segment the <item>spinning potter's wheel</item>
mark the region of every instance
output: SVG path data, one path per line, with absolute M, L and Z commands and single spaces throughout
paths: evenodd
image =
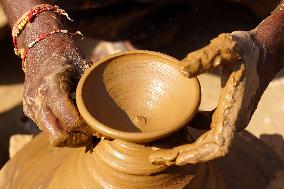
M 193 117 L 198 108 L 200 101 L 200 86 L 197 78 L 190 79 L 184 76 L 181 72 L 181 68 L 178 60 L 163 54 L 149 51 L 129 51 L 127 52 L 115 54 L 102 60 L 94 65 L 84 74 L 79 83 L 77 89 L 76 98 L 79 111 L 89 126 L 102 135 L 114 139 L 120 139 L 131 142 L 140 143 L 144 143 L 153 141 L 171 134 L 180 129 Z

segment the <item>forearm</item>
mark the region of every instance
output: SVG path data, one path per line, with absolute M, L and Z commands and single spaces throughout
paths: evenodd
M 40 65 L 44 64 L 45 60 L 48 60 L 52 54 L 62 55 L 69 59 L 73 62 L 80 62 L 83 56 L 83 54 L 70 36 L 62 33 L 58 33 L 51 36 L 47 39 L 40 42 L 36 44 L 34 48 L 30 49 L 28 55 L 27 59 L 27 63 L 26 68 L 33 71 L 33 73 L 37 73 Z M 41 13 L 36 16 L 32 23 L 28 23 L 18 38 L 17 37 L 18 48 L 26 49 L 29 43 L 36 39 L 39 35 L 53 31 L 57 29 L 68 29 L 73 31 L 75 29 L 71 29 L 67 26 L 69 25 L 66 18 L 59 14 L 51 11 L 46 11 Z M 31 8 L 36 6 L 40 4 L 50 4 L 52 5 L 51 1 L 33 0 L 28 0 L 24 2 L 24 4 L 22 0 L 0 0 L 7 16 L 9 21 L 11 28 L 21 16 Z
M 254 36 L 256 41 L 260 46 L 262 51 L 261 54 L 261 60 L 258 66 L 259 70 L 266 70 L 265 76 L 261 76 L 265 84 L 271 81 L 271 80 L 275 75 L 284 65 L 284 61 L 283 56 L 284 58 L 284 1 L 282 1 L 278 7 L 272 12 L 270 16 L 266 18 L 263 22 L 261 22 L 257 28 L 253 30 Z

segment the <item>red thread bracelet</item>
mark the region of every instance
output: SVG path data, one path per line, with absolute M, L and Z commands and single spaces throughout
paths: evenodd
M 14 47 L 15 54 L 19 56 L 21 55 L 17 46 L 17 38 L 21 33 L 27 24 L 27 23 L 32 22 L 35 17 L 40 13 L 41 13 L 45 11 L 52 11 L 64 16 L 66 16 L 68 20 L 72 20 L 64 10 L 59 8 L 58 6 L 55 6 L 47 4 L 42 4 L 32 8 L 21 16 L 18 20 L 14 25 L 12 30 L 12 34 Z
M 43 40 L 54 34 L 59 33 L 67 34 L 72 35 L 81 35 L 83 34 L 79 31 L 78 31 L 74 33 L 70 32 L 67 30 L 62 30 L 58 29 L 44 34 L 39 35 L 35 40 L 30 43 L 29 44 L 27 50 L 26 48 L 22 56 L 22 67 L 24 71 L 25 67 L 25 63 L 29 50 L 37 44 L 35 43 L 39 43 L 38 42 Z

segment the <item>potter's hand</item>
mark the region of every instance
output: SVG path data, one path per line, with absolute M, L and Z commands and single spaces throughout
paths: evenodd
M 223 34 L 211 41 L 211 44 L 199 50 L 189 54 L 186 59 L 182 60 L 183 72 L 189 77 L 195 76 L 199 74 L 219 67 L 222 71 L 221 78 L 221 93 L 217 107 L 213 114 L 210 126 L 211 129 L 202 135 L 192 144 L 187 144 L 169 149 L 156 149 L 154 153 L 150 156 L 150 161 L 155 164 L 177 165 L 194 164 L 211 160 L 223 156 L 228 153 L 229 148 L 236 131 L 243 129 L 247 126 L 256 108 L 261 96 L 271 80 L 283 66 L 284 38 L 283 34 L 284 28 L 284 14 L 282 10 L 283 3 L 276 10 L 255 29 L 249 32 L 234 32 L 230 34 Z
M 210 125 L 211 129 L 198 138 L 197 141 L 192 144 L 187 144 L 170 149 L 164 150 L 156 150 L 150 157 L 151 162 L 155 164 L 160 164 L 160 163 L 169 165 L 174 164 L 181 165 L 189 163 L 193 164 L 210 160 L 222 156 L 227 153 L 230 144 L 236 128 L 236 123 L 242 101 L 243 93 L 243 85 L 245 70 L 243 59 L 237 49 L 237 38 L 227 34 L 220 34 L 217 38 L 213 39 L 209 45 L 201 49 L 190 54 L 183 60 L 181 62 L 185 75 L 189 77 L 193 77 L 204 72 L 221 67 L 223 68 L 222 81 L 222 90 L 218 105 L 212 116 L 212 121 Z M 252 51 L 253 44 L 250 44 L 249 51 Z M 247 33 L 241 33 L 242 36 L 248 37 Z M 257 48 L 253 53 L 258 53 Z
M 49 137 L 50 143 L 56 146 L 76 146 L 86 144 L 92 133 L 84 123 L 77 110 L 71 95 L 75 90 L 77 82 L 84 70 L 90 66 L 91 62 L 84 54 L 75 41 L 72 34 L 75 30 L 66 17 L 69 18 L 66 12 L 52 5 L 44 4 L 49 2 L 29 0 L 24 3 L 19 0 L 0 0 L 8 19 L 10 25 L 13 29 L 12 33 L 14 45 L 18 50 L 22 58 L 26 58 L 24 68 L 25 74 L 24 95 L 23 104 L 25 114 L 36 122 L 40 129 L 44 131 Z
M 39 128 L 47 134 L 48 134 L 51 144 L 57 146 L 79 146 L 85 144 L 90 136 L 86 134 L 87 129 L 74 104 L 74 102 L 71 98 L 71 94 L 75 91 L 76 85 L 81 73 L 92 63 L 90 61 L 80 56 L 72 46 L 69 54 L 67 49 L 63 54 L 59 48 L 49 55 L 48 51 L 44 51 L 45 55 L 43 58 L 39 57 L 40 61 L 34 61 L 34 58 L 31 54 L 30 59 L 27 60 L 25 74 L 26 72 L 24 95 L 24 111 L 26 115 L 35 121 Z
M 204 48 L 190 54 L 182 62 L 184 71 L 189 77 L 198 75 L 199 74 L 218 67 L 222 67 L 222 76 L 221 74 L 222 84 L 221 95 L 216 109 L 213 114 L 210 126 L 211 129 L 202 135 L 192 144 L 187 144 L 168 150 L 158 150 L 151 155 L 150 160 L 155 164 L 159 163 L 183 165 L 186 164 L 193 164 L 210 160 L 223 156 L 227 153 L 233 137 L 236 130 L 249 122 L 251 116 L 255 108 L 257 99 L 256 95 L 258 88 L 258 77 L 256 65 L 259 57 L 259 50 L 255 45 L 251 39 L 251 35 L 247 32 L 238 32 L 230 34 L 222 34 L 211 42 L 212 43 Z

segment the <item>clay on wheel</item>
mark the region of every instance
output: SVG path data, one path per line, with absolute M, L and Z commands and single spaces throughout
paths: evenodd
M 112 138 L 121 139 L 132 142 L 141 143 L 149 142 L 171 134 L 184 126 L 194 115 L 198 108 L 200 101 L 200 86 L 197 78 L 189 79 L 182 74 L 178 60 L 163 54 L 149 51 L 127 51 L 129 52 L 119 53 L 109 57 L 92 66 L 83 76 L 80 81 L 77 90 L 77 105 L 82 116 L 90 126 L 102 135 Z

